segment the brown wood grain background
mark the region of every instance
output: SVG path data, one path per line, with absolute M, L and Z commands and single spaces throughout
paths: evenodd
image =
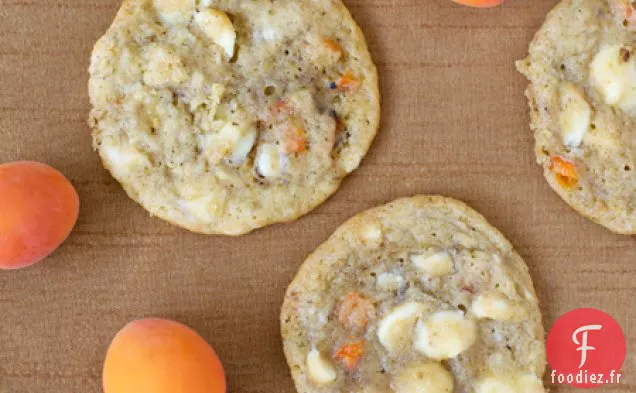
M 0 272 L 0 393 L 101 393 L 101 366 L 109 340 L 127 321 L 148 315 L 174 318 L 195 328 L 217 349 L 227 370 L 230 393 L 294 392 L 281 347 L 278 316 L 285 288 L 306 256 L 347 218 L 360 211 L 398 197 L 421 193 L 442 194 L 462 199 L 482 213 L 511 240 L 530 267 L 541 301 L 547 330 L 561 314 L 578 307 L 598 307 L 616 317 L 627 335 L 628 353 L 622 384 L 599 389 L 605 392 L 636 392 L 636 305 L 636 238 L 615 235 L 577 215 L 550 190 L 534 160 L 524 93 L 525 81 L 515 70 L 512 61 L 524 57 L 530 39 L 556 0 L 512 0 L 499 9 L 479 10 L 459 7 L 446 0 L 344 0 L 365 32 L 380 74 L 383 102 L 381 131 L 363 165 L 326 204 L 295 223 L 270 227 L 240 238 L 208 237 L 192 234 L 154 219 L 132 201 L 101 166 L 92 148 L 88 126 L 87 69 L 93 43 L 108 28 L 119 5 L 119 0 L 0 0 L 0 162 L 27 159 L 47 162 L 64 172 L 78 188 L 82 203 L 81 216 L 73 234 L 60 250 L 37 266 L 22 271 Z M 553 392 L 572 392 L 576 389 L 554 386 Z

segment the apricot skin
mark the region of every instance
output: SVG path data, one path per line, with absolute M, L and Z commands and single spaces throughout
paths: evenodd
M 471 7 L 482 8 L 489 8 L 498 6 L 504 3 L 505 0 L 451 0 L 456 3 L 464 5 Z
M 103 385 L 104 393 L 139 393 L 143 392 L 162 393 L 226 393 L 226 384 L 223 366 L 212 347 L 192 329 L 177 322 L 162 319 L 150 318 L 130 322 L 114 338 L 107 352 L 103 372 Z
M 66 240 L 76 223 L 79 212 L 79 197 L 75 189 L 68 179 L 57 170 L 45 164 L 27 161 L 0 164 L 0 270 L 19 269 L 35 264 L 51 254 Z

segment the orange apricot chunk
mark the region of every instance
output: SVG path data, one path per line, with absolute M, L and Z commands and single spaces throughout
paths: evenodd
M 103 393 L 139 393 L 143 392 L 162 393 L 226 393 L 226 381 L 223 367 L 217 355 L 211 346 L 193 330 L 180 323 L 163 319 L 149 318 L 131 322 L 116 334 L 106 354 L 103 371 Z
M 489 8 L 498 6 L 504 3 L 505 0 L 451 0 L 457 3 L 463 5 L 470 6 L 468 7 L 485 8 Z
M 278 100 L 274 105 L 272 109 L 272 114 L 277 117 L 285 116 L 289 115 L 292 111 L 292 109 L 290 105 L 287 101 L 283 100 Z
M 636 31 L 636 3 L 631 0 L 609 0 L 608 3 L 611 11 L 614 15 L 617 22 L 625 27 L 631 31 Z
M 329 38 L 325 38 L 323 41 L 324 46 L 327 50 L 327 54 L 329 57 L 332 63 L 336 63 L 342 58 L 343 54 L 343 49 L 339 42 L 333 39 Z
M 334 356 L 335 359 L 348 371 L 353 371 L 357 366 L 364 355 L 365 350 L 364 347 L 364 341 L 359 341 L 351 343 L 344 344 L 339 347 Z
M 336 41 L 333 39 L 329 38 L 325 38 L 323 41 L 324 45 L 330 50 L 337 53 L 342 53 L 342 48 L 340 44 Z
M 57 170 L 45 164 L 27 161 L 0 164 L 0 269 L 19 269 L 35 264 L 51 254 L 67 239 L 76 223 L 79 212 L 79 197 L 75 189 L 68 179 Z
M 578 172 L 574 163 L 562 157 L 558 156 L 553 156 L 550 161 L 550 169 L 554 174 L 558 183 L 565 188 L 570 188 L 574 187 L 578 183 L 579 177 Z
M 288 153 L 299 153 L 303 152 L 307 150 L 307 140 L 305 132 L 303 129 L 295 126 L 290 126 L 287 131 L 285 137 L 285 151 Z
M 350 292 L 343 300 L 338 310 L 338 319 L 340 323 L 348 329 L 357 332 L 361 332 L 365 330 L 369 321 L 375 314 L 375 307 L 371 301 L 356 292 Z
M 357 90 L 361 85 L 362 81 L 350 72 L 348 72 L 339 78 L 336 84 L 337 89 L 341 91 L 349 92 Z

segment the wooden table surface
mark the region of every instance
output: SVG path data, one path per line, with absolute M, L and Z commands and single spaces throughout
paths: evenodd
M 597 307 L 616 317 L 627 335 L 628 354 L 622 384 L 601 389 L 605 392 L 636 392 L 636 306 L 636 238 L 615 235 L 577 215 L 550 190 L 535 162 L 523 89 L 527 83 L 515 70 L 512 61 L 524 57 L 530 39 L 556 0 L 510 0 L 505 6 L 485 11 L 459 7 L 446 0 L 344 0 L 365 32 L 380 74 L 383 101 L 381 130 L 361 168 L 345 181 L 340 191 L 323 206 L 292 224 L 273 226 L 239 238 L 209 237 L 192 234 L 153 218 L 130 199 L 102 167 L 92 148 L 88 125 L 87 70 L 92 45 L 110 24 L 119 4 L 118 0 L 0 0 L 0 162 L 27 159 L 47 162 L 64 172 L 79 190 L 82 206 L 78 225 L 63 247 L 43 263 L 21 271 L 0 272 L 0 393 L 101 393 L 101 366 L 109 340 L 127 321 L 146 316 L 170 317 L 192 326 L 217 349 L 227 370 L 230 393 L 294 392 L 281 347 L 278 316 L 285 288 L 306 256 L 348 216 L 398 197 L 421 193 L 441 194 L 463 199 L 483 214 L 511 240 L 530 267 L 540 298 L 547 330 L 561 314 L 578 307 Z M 553 392 L 575 392 L 572 388 L 554 386 Z

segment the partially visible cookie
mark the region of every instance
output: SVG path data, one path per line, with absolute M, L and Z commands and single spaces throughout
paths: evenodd
M 123 186 L 128 194 L 154 215 L 196 232 L 238 235 L 269 224 L 292 220 L 316 207 L 336 191 L 343 178 L 357 168 L 375 136 L 379 123 L 379 97 L 377 75 L 362 33 L 340 0 L 125 0 L 112 25 L 94 48 L 90 70 L 89 92 L 93 108 L 90 115 L 94 144 L 105 166 Z
M 543 166 L 546 179 L 553 189 L 571 206 L 583 215 L 617 233 L 636 234 L 636 8 L 632 0 L 563 0 L 550 13 L 530 45 L 528 58 L 517 63 L 518 69 L 531 81 L 525 93 L 529 99 L 531 124 L 536 143 L 535 147 L 538 163 Z
M 510 392 L 539 393 L 545 391 L 541 380 L 545 367 L 544 332 L 535 291 L 526 265 L 507 240 L 479 214 L 461 202 L 445 197 L 418 196 L 403 199 L 363 212 L 345 223 L 305 261 L 287 291 L 281 314 L 281 326 L 285 352 L 298 392 L 387 393 L 494 393 Z

